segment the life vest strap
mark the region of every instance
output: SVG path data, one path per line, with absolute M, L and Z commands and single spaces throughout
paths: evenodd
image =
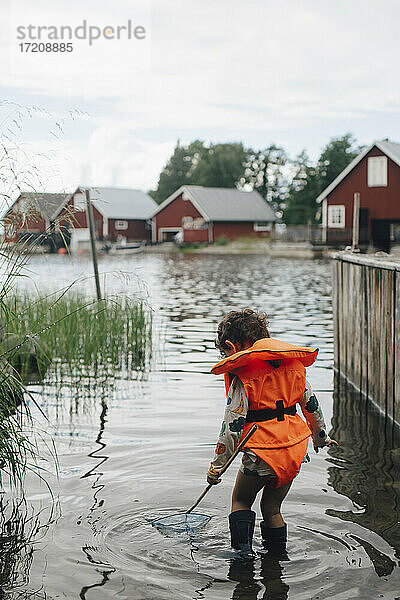
M 284 421 L 285 415 L 289 415 L 294 416 L 297 414 L 296 405 L 293 405 L 289 407 L 284 407 L 282 399 L 276 402 L 276 408 L 267 408 L 251 410 L 247 411 L 246 422 L 249 423 L 267 421 L 272 420 L 276 418 L 279 421 Z

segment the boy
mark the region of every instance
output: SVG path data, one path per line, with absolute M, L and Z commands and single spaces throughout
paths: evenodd
M 251 508 L 259 491 L 263 489 L 260 506 L 263 517 L 261 524 L 262 541 L 267 556 L 280 560 L 289 560 L 286 549 L 287 529 L 281 514 L 281 505 L 303 461 L 308 461 L 307 449 L 309 436 L 312 435 L 315 450 L 325 446 L 338 445 L 327 434 L 322 412 L 310 385 L 306 379 L 305 367 L 311 365 L 316 360 L 318 349 L 300 347 L 270 338 L 266 314 L 247 309 L 232 311 L 219 323 L 216 346 L 225 358 L 212 368 L 212 374 L 224 374 L 227 394 L 227 405 L 214 457 L 207 475 L 208 484 L 219 484 L 218 473 L 234 451 L 241 437 L 246 434 L 254 422 L 258 423 L 258 428 L 246 445 L 232 495 L 232 509 L 229 519 L 232 548 L 244 554 L 252 554 L 252 540 L 255 522 L 255 513 Z M 306 423 L 296 412 L 297 402 L 301 407 Z

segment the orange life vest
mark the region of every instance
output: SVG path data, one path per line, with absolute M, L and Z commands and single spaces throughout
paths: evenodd
M 278 486 L 294 478 L 297 473 L 306 450 L 308 438 L 311 434 L 309 427 L 296 412 L 295 405 L 301 400 L 305 390 L 306 367 L 314 363 L 318 353 L 318 349 L 297 346 L 272 338 L 264 338 L 256 341 L 250 348 L 234 354 L 222 360 L 212 368 L 212 374 L 224 374 L 227 394 L 233 374 L 238 376 L 244 386 L 248 402 L 248 412 L 242 435 L 242 438 L 256 421 L 259 427 L 245 446 L 269 464 L 278 475 Z M 286 453 L 291 466 L 280 465 L 280 458 L 275 452 L 279 449 L 288 449 Z

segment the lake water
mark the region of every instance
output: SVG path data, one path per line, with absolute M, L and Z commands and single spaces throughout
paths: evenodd
M 153 311 L 153 352 L 147 370 L 130 379 L 122 372 L 108 388 L 90 380 L 58 387 L 50 381 L 30 388 L 51 423 L 42 422 L 47 436 L 56 441 L 59 464 L 59 480 L 47 474 L 56 496 L 54 503 L 36 476 L 26 476 L 26 506 L 20 506 L 13 521 L 15 529 L 2 530 L 2 540 L 14 536 L 17 541 L 8 566 L 3 564 L 4 598 L 171 600 L 254 600 L 399 599 L 400 516 L 400 453 L 397 433 L 341 381 L 334 381 L 331 300 L 331 267 L 330 262 L 290 260 L 244 255 L 144 254 L 130 257 L 101 259 L 102 283 L 112 293 L 138 294 L 146 298 Z M 215 327 L 225 312 L 245 305 L 264 310 L 269 315 L 271 335 L 298 344 L 320 347 L 319 360 L 308 372 L 332 434 L 341 447 L 317 454 L 310 448 L 311 464 L 304 465 L 284 504 L 283 512 L 288 524 L 290 563 L 255 560 L 253 565 L 239 565 L 229 560 L 228 512 L 232 487 L 238 465 L 233 465 L 220 485 L 210 491 L 198 509 L 212 517 L 208 524 L 192 536 L 167 537 L 151 526 L 151 519 L 188 508 L 206 486 L 205 478 L 225 407 L 223 380 L 208 373 L 219 357 L 214 345 Z M 20 284 L 54 291 L 79 278 L 79 288 L 94 291 L 90 261 L 62 256 L 34 257 L 29 264 L 30 279 Z M 259 528 L 260 514 L 258 506 L 254 549 L 260 549 Z

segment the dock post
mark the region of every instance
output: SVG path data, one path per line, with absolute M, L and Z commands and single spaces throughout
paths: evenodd
M 90 191 L 86 188 L 86 201 L 87 215 L 90 235 L 92 256 L 94 272 L 96 286 L 97 298 L 98 300 L 102 300 L 100 285 L 98 269 L 97 256 L 95 242 L 95 234 L 94 227 L 93 210 L 92 205 L 90 199 Z

